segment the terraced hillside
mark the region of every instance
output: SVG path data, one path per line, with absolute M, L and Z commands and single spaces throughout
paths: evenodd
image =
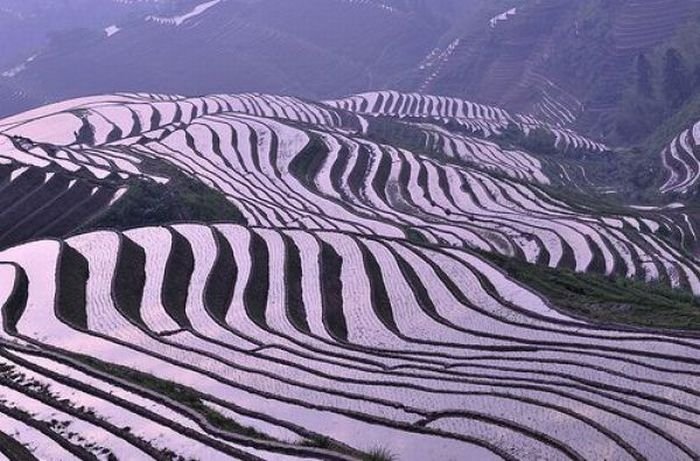
M 675 193 L 686 194 L 695 187 L 700 179 L 700 121 L 690 128 L 684 131 L 670 142 L 668 147 L 663 150 L 662 155 L 662 160 L 664 167 L 668 174 L 666 182 L 661 187 L 660 191 L 665 194 L 670 193 Z
M 453 122 L 471 132 L 480 132 L 485 137 L 500 134 L 512 124 L 527 134 L 532 130 L 543 129 L 554 135 L 554 146 L 563 150 L 581 150 L 589 152 L 602 152 L 608 149 L 605 145 L 586 138 L 569 129 L 563 128 L 556 124 L 545 123 L 533 117 L 519 114 L 513 115 L 500 108 L 447 97 L 400 93 L 387 91 L 362 94 L 338 101 L 329 101 L 330 105 L 362 114 L 376 116 L 409 117 L 419 119 L 424 118 L 446 123 Z
M 126 93 L 70 100 L 0 120 L 0 202 L 0 254 L 0 454 L 11 459 L 297 459 L 465 459 L 699 459 L 698 388 L 700 340 L 697 333 L 592 323 L 503 272 L 493 262 L 503 258 L 536 270 L 573 271 L 598 291 L 601 282 L 590 274 L 650 281 L 700 294 L 700 266 L 691 251 L 696 245 L 694 221 L 678 203 L 665 208 L 629 207 L 594 194 L 584 169 L 574 168 L 567 157 L 611 155 L 603 145 L 546 122 L 463 100 L 380 91 L 322 103 L 262 94 L 215 95 L 204 97 Z M 170 195 L 182 175 L 236 209 L 237 222 L 200 222 L 176 213 L 161 222 L 122 229 L 99 229 L 115 215 L 139 219 L 168 200 L 190 200 L 189 194 Z M 659 307 L 699 309 L 691 294 L 658 290 L 645 295 Z M 536 136 L 545 136 L 559 154 L 550 156 L 526 148 Z M 614 305 L 598 300 L 598 309 L 636 309 L 617 297 Z
M 271 458 L 273 453 L 325 459 L 342 458 L 317 449 L 294 446 L 294 441 L 324 436 L 333 447 L 346 445 L 366 451 L 383 444 L 402 459 L 449 459 L 457 454 L 473 459 L 596 458 L 602 449 L 613 458 L 693 459 L 698 449 L 696 376 L 698 340 L 600 330 L 562 316 L 540 299 L 466 251 L 429 248 L 402 242 L 330 232 L 280 231 L 229 226 L 182 225 L 80 235 L 64 241 L 40 241 L 2 252 L 3 286 L 15 288 L 4 296 L 5 340 L 14 344 L 3 351 L 4 371 L 2 395 L 13 398 L 1 406 L 9 421 L 21 421 L 15 439 L 48 449 L 62 443 L 75 454 L 113 452 L 135 459 L 167 448 L 187 457 L 230 456 L 242 459 Z M 231 434 L 201 420 L 194 409 L 171 398 L 190 394 L 198 407 L 253 427 L 255 434 Z M 174 396 L 154 393 L 155 381 L 139 384 L 142 373 L 170 381 Z M 81 440 L 66 435 L 91 426 L 97 428 Z M 149 432 L 138 430 L 149 419 Z M 90 350 L 88 363 L 78 357 Z M 109 375 L 120 368 L 134 371 Z

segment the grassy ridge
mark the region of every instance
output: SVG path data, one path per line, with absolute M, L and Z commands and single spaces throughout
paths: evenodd
M 700 301 L 689 292 L 682 290 L 672 289 L 658 283 L 646 283 L 621 277 L 607 277 L 599 274 L 579 273 L 534 265 L 502 256 L 486 253 L 480 253 L 484 258 L 494 263 L 514 279 L 545 296 L 556 306 L 578 317 L 583 317 L 596 323 L 626 325 L 653 328 L 700 331 Z
M 156 173 L 171 179 L 166 185 L 138 179 L 130 180 L 128 192 L 117 203 L 86 226 L 83 230 L 110 228 L 121 230 L 138 227 L 185 221 L 216 222 L 223 221 L 241 224 L 245 224 L 245 219 L 238 209 L 220 192 L 214 189 L 168 165 L 158 163 Z

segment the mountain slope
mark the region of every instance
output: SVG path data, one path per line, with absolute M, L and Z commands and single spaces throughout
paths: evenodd
M 66 31 L 79 28 L 92 28 L 101 30 L 118 21 L 123 21 L 132 16 L 165 13 L 175 6 L 177 2 L 153 0 L 148 1 L 94 0 L 66 0 L 56 1 L 34 0 L 0 0 L 0 36 L 3 46 L 0 50 L 0 67 L 3 71 L 36 54 L 49 42 L 51 37 Z
M 209 94 L 233 89 L 279 93 L 310 97 L 328 97 L 386 85 L 393 76 L 412 66 L 432 48 L 441 35 L 442 23 L 427 17 L 419 16 L 414 9 L 391 8 L 374 1 L 354 2 L 339 0 L 261 1 L 225 0 L 180 2 L 176 10 L 168 14 L 133 15 L 116 24 L 111 35 L 99 27 L 68 33 L 38 52 L 34 60 L 15 76 L 0 78 L 0 84 L 28 96 L 27 105 L 7 100 L 1 101 L 3 116 L 29 108 L 32 101 L 49 102 L 82 95 L 119 91 L 145 91 L 167 93 Z

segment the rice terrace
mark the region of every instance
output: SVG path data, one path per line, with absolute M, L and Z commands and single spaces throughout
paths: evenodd
M 700 1 L 691 0 L 69 0 L 0 1 L 0 91 L 0 460 L 336 460 L 341 461 L 700 460 Z

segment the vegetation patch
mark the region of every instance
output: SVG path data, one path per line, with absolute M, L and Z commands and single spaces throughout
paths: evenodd
M 301 331 L 307 334 L 311 333 L 308 323 L 304 306 L 302 278 L 302 264 L 299 250 L 291 238 L 287 236 L 283 236 L 285 247 L 285 271 L 286 303 L 288 316 L 292 324 Z
M 395 333 L 399 333 L 399 329 L 394 318 L 391 302 L 388 295 L 380 265 L 367 247 L 363 245 L 361 249 L 363 256 L 366 273 L 370 281 L 370 293 L 373 309 L 386 328 Z
M 253 232 L 251 234 L 251 254 L 252 264 L 250 277 L 253 282 L 246 287 L 244 294 L 244 301 L 248 315 L 259 325 L 266 325 L 266 313 L 268 301 L 270 283 L 269 260 L 270 254 L 265 240 L 257 234 Z
M 120 256 L 115 272 L 114 285 L 114 295 L 115 301 L 119 309 L 131 320 L 142 326 L 144 324 L 140 313 L 146 278 L 145 269 L 146 258 L 144 249 L 139 246 L 125 236 L 122 237 Z
M 11 437 L 0 431 L 0 452 L 10 459 L 17 461 L 36 461 L 37 459 L 26 447 Z
M 57 316 L 68 323 L 82 329 L 87 329 L 86 294 L 86 287 L 89 274 L 89 270 L 88 263 L 85 257 L 69 246 L 64 244 L 61 253 L 58 271 Z
M 216 228 L 213 233 L 217 243 L 218 252 L 216 262 L 208 280 L 205 293 L 205 298 L 206 304 L 212 315 L 216 319 L 221 322 L 225 322 L 226 314 L 231 303 L 238 273 L 238 268 L 235 261 L 233 251 L 228 241 Z
M 333 336 L 342 341 L 347 341 L 348 335 L 348 329 L 343 310 L 344 301 L 343 298 L 343 283 L 341 277 L 343 260 L 330 244 L 323 242 L 321 244 L 321 279 L 324 299 L 323 301 L 324 319 L 326 319 L 328 329 Z
M 159 162 L 155 169 L 156 173 L 170 179 L 167 185 L 135 178 L 128 182 L 128 192 L 116 203 L 86 226 L 86 230 L 104 228 L 123 230 L 138 227 L 188 221 L 215 222 L 225 222 L 246 224 L 245 219 L 239 210 L 220 192 L 170 166 Z
M 168 313 L 178 324 L 181 328 L 190 329 L 191 325 L 186 313 L 186 307 L 190 283 L 194 267 L 194 258 L 191 246 L 185 237 L 176 232 L 172 232 L 172 248 L 166 266 L 162 292 L 162 299 L 164 308 Z
M 281 442 L 270 436 L 251 427 L 243 425 L 213 409 L 205 403 L 200 393 L 191 388 L 126 367 L 107 363 L 89 356 L 75 355 L 75 358 L 94 369 L 125 380 L 155 393 L 169 398 L 186 407 L 190 410 L 202 416 L 212 427 L 225 432 L 263 441 Z M 304 438 L 297 442 L 298 446 L 323 449 L 350 456 L 354 456 L 363 461 L 394 461 L 398 459 L 390 454 L 387 450 L 379 448 L 366 453 L 359 452 L 338 443 L 329 437 L 318 435 Z
M 363 459 L 363 461 L 398 461 L 398 457 L 397 457 L 387 449 L 382 447 L 378 447 L 371 450 Z
M 17 270 L 17 277 L 18 277 L 14 291 L 9 299 L 4 306 L 0 306 L 2 309 L 3 325 L 6 330 L 11 333 L 17 333 L 17 324 L 25 310 L 28 296 L 28 280 L 24 270 Z
M 578 273 L 568 270 L 553 269 L 531 264 L 504 256 L 481 252 L 481 256 L 489 260 L 505 271 L 509 276 L 547 297 L 554 305 L 579 317 L 584 317 L 596 323 L 624 325 L 653 328 L 700 331 L 700 301 L 689 292 L 678 289 L 672 289 L 660 283 L 647 283 L 622 277 L 611 277 L 590 273 Z
M 700 118 L 700 15 L 696 15 L 669 40 L 647 53 L 638 55 L 635 61 L 616 120 L 616 135 L 627 143 L 645 139 L 644 145 L 654 154 L 658 154 L 665 144 L 691 123 Z

